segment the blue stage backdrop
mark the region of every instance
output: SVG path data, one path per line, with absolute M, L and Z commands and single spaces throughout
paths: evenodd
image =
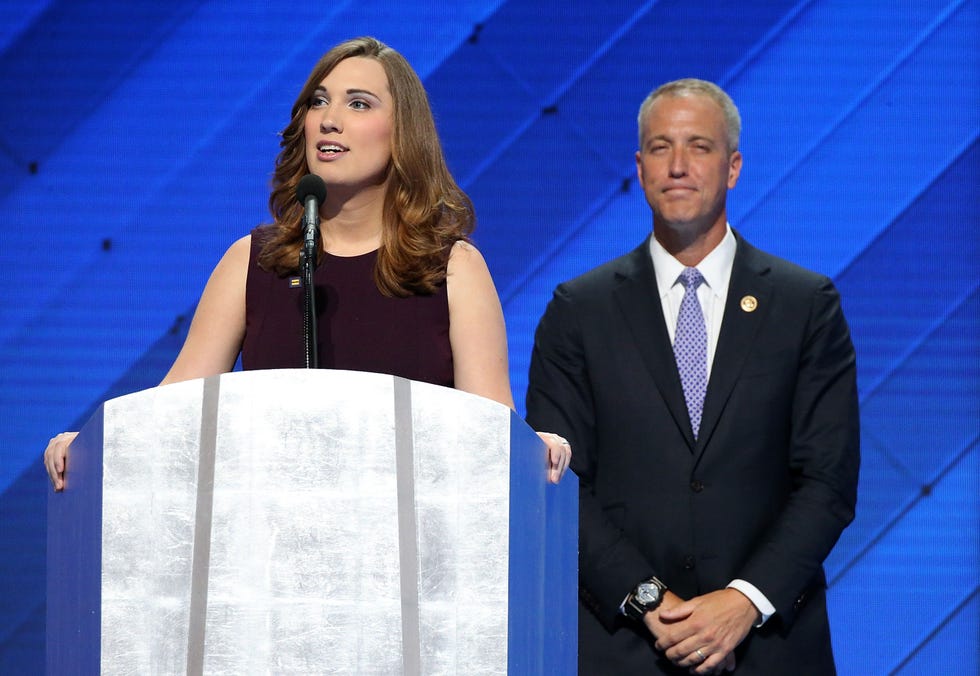
M 636 109 L 655 84 L 686 75 L 714 80 L 731 92 L 743 115 L 744 174 L 731 199 L 731 221 L 753 243 L 832 276 L 841 290 L 859 354 L 864 450 L 858 515 L 827 562 L 835 647 L 842 674 L 980 673 L 980 485 L 978 356 L 980 185 L 980 0 L 795 0 L 527 1 L 270 3 L 223 0 L 178 0 L 162 3 L 92 0 L 6 0 L 0 7 L 0 562 L 0 674 L 37 673 L 44 656 L 46 499 L 49 488 L 38 458 L 51 434 L 79 427 L 98 401 L 157 383 L 173 360 L 209 271 L 228 245 L 265 219 L 268 181 L 290 105 L 317 57 L 340 39 L 371 33 L 403 52 L 426 82 L 452 169 L 479 211 L 477 240 L 494 274 L 507 317 L 515 398 L 522 403 L 533 330 L 555 284 L 635 246 L 650 229 L 649 214 L 635 180 Z

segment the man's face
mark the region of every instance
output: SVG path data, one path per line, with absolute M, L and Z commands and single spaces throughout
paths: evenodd
M 713 228 L 724 228 L 726 221 L 725 205 L 727 190 L 735 186 L 741 168 L 741 154 L 736 151 L 729 154 L 727 129 L 723 112 L 719 105 L 705 95 L 664 95 L 654 101 L 643 124 L 641 148 L 636 154 L 638 176 L 648 202 L 654 213 L 655 227 L 662 225 L 690 236 L 706 233 Z

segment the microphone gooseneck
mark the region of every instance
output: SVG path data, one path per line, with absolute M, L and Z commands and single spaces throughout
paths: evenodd
M 306 357 L 305 362 L 306 368 L 318 368 L 316 304 L 313 274 L 316 266 L 317 250 L 317 238 L 319 234 L 319 208 L 326 196 L 326 186 L 321 178 L 313 174 L 308 174 L 299 181 L 296 190 L 296 198 L 304 207 L 303 227 L 304 233 L 303 247 L 300 252 L 299 265 L 302 276 L 305 299 L 304 308 L 304 340 Z

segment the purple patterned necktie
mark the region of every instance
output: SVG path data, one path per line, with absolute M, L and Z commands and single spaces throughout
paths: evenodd
M 679 312 L 673 347 L 691 424 L 695 439 L 697 439 L 701 420 L 707 382 L 707 339 L 705 323 L 696 290 L 704 280 L 699 271 L 692 267 L 686 267 L 679 278 L 685 289 Z

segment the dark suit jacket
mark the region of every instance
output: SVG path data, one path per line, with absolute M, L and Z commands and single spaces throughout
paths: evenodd
M 572 468 L 580 478 L 580 672 L 584 674 L 681 673 L 654 650 L 648 631 L 619 614 L 620 603 L 638 582 L 654 574 L 684 599 L 723 588 L 736 577 L 754 584 L 778 611 L 761 629 L 753 629 L 736 652 L 737 674 L 834 674 L 821 564 L 854 514 L 859 460 L 859 431 L 854 350 L 837 293 L 830 280 L 752 247 L 736 233 L 737 247 L 722 327 L 710 374 L 699 438 L 694 440 L 658 294 L 648 244 L 558 287 L 537 330 L 529 377 L 527 420 L 534 427 L 567 436 L 573 447 Z

